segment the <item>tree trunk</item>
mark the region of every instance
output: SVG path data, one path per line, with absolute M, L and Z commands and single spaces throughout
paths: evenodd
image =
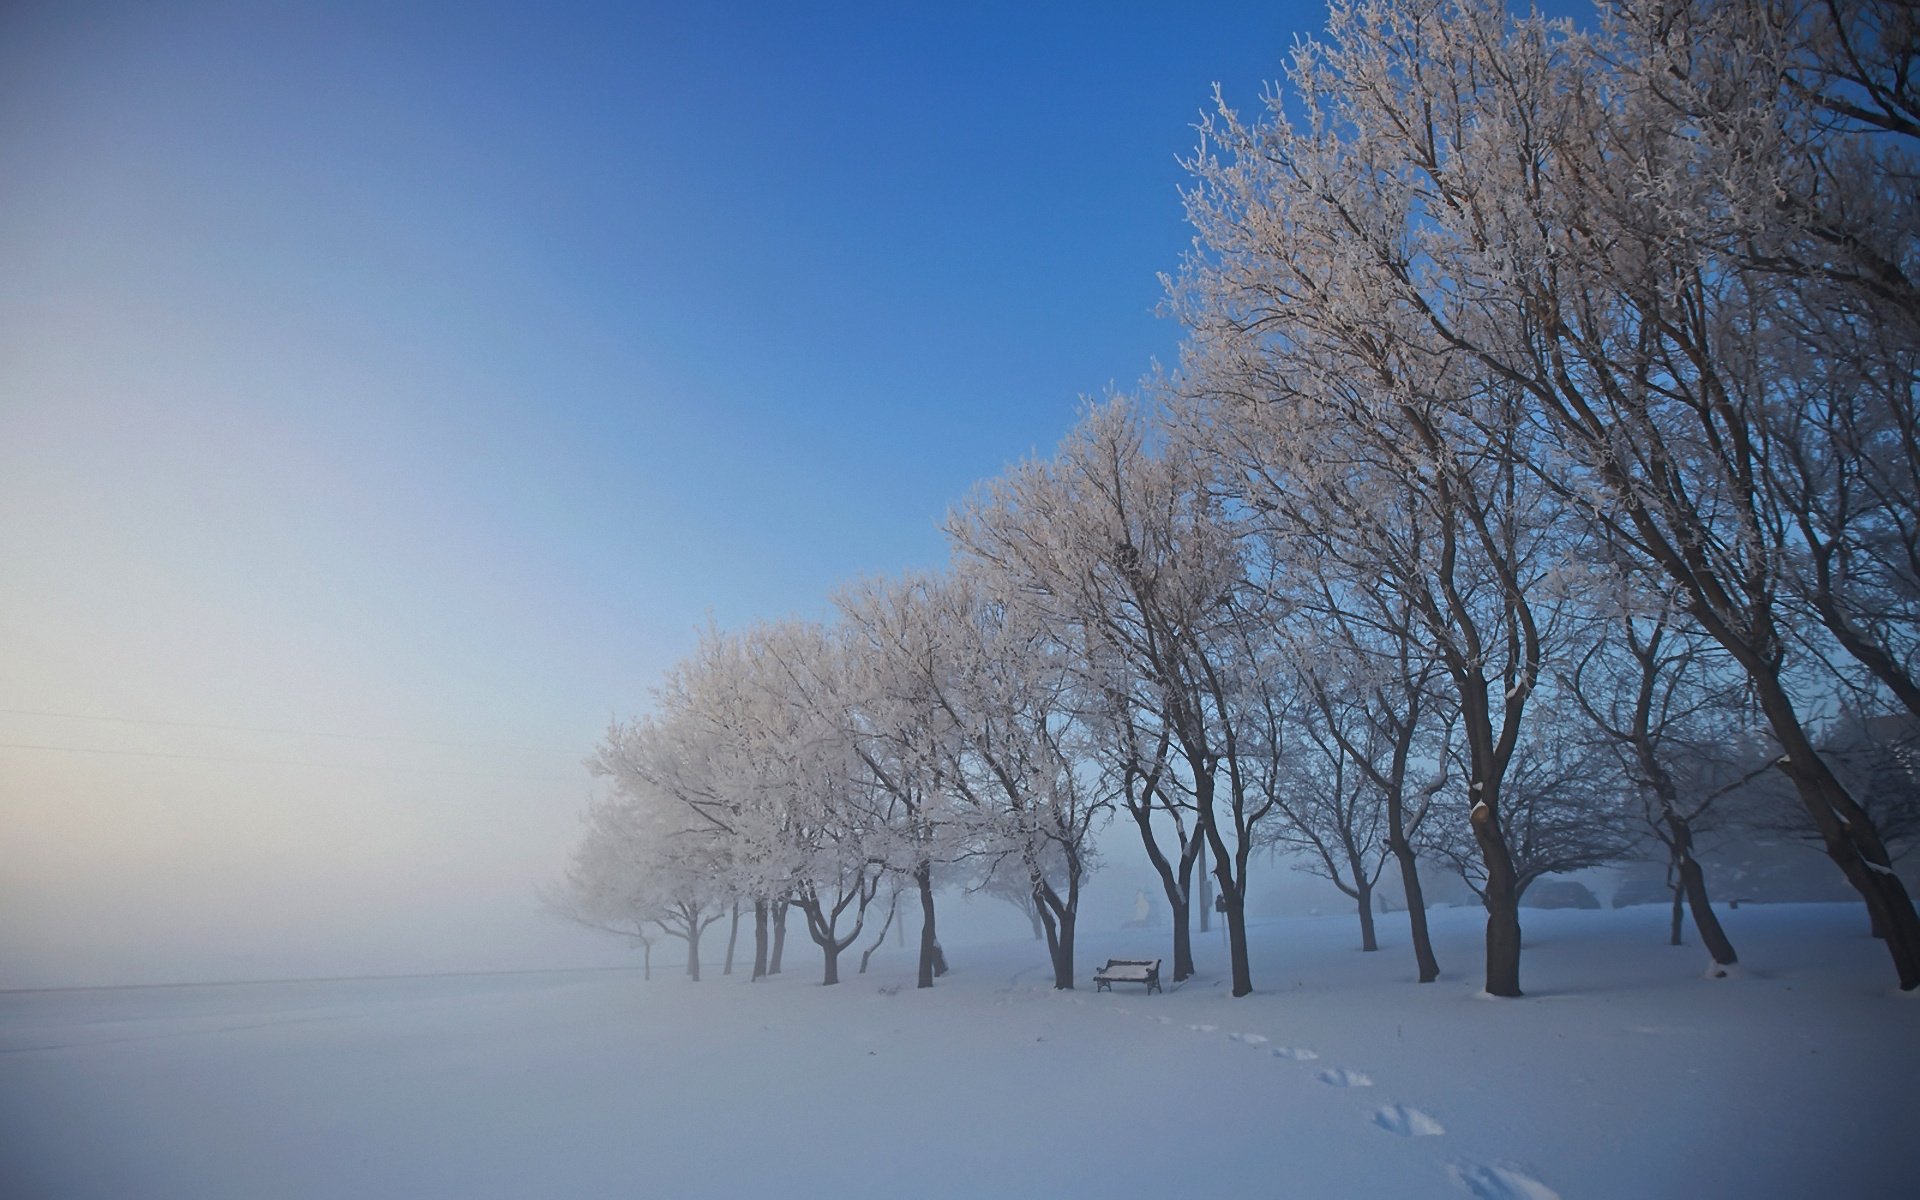
M 1716 965 L 1725 967 L 1737 964 L 1738 959 L 1729 937 L 1711 908 L 1704 879 L 1704 873 L 1698 861 L 1687 855 L 1680 862 L 1680 879 L 1696 928 Z
M 1244 909 L 1244 885 L 1246 877 L 1246 857 L 1250 849 L 1244 831 L 1238 836 L 1238 858 L 1229 856 L 1213 815 L 1212 781 L 1201 775 L 1196 788 L 1197 833 L 1212 856 L 1212 877 L 1217 887 L 1226 919 L 1233 997 L 1242 997 L 1252 992 L 1251 976 Z
M 915 870 L 914 876 L 919 894 L 923 918 L 916 988 L 932 988 L 935 977 L 935 959 L 938 949 L 935 906 L 931 878 L 931 864 L 923 860 Z
M 1390 809 L 1389 816 L 1392 829 L 1389 846 L 1399 865 L 1420 983 L 1431 983 L 1439 977 L 1440 971 L 1432 948 L 1422 886 L 1418 875 L 1417 858 L 1402 832 L 1400 815 L 1396 801 Z
M 692 982 L 699 982 L 701 978 L 700 943 L 703 927 L 697 917 L 689 921 L 689 930 L 687 940 L 687 973 Z
M 736 900 L 731 906 L 731 920 L 723 970 L 723 975 L 731 975 L 733 971 L 740 918 L 740 906 Z
M 1362 878 L 1357 881 L 1357 905 L 1362 935 L 1362 950 L 1366 952 L 1378 951 L 1378 947 L 1371 901 L 1373 886 Z
M 1682 947 L 1684 943 L 1682 934 L 1684 903 L 1683 886 L 1677 878 L 1670 886 L 1672 894 L 1670 909 L 1670 947 Z
M 830 938 L 822 945 L 824 964 L 823 986 L 830 986 L 839 983 L 838 964 L 840 948 L 834 940 Z
M 1226 919 L 1229 942 L 1233 997 L 1244 997 L 1252 992 L 1250 966 L 1244 910 L 1244 898 L 1228 879 L 1219 879 L 1220 895 L 1226 898 Z
M 1482 795 L 1471 812 L 1470 820 L 1487 872 L 1484 901 L 1487 912 L 1485 990 L 1489 995 L 1508 998 L 1521 996 L 1519 977 L 1521 946 L 1518 882 L 1509 851 L 1492 806 L 1497 801 Z
M 1128 809 L 1138 826 L 1146 853 L 1161 880 L 1169 906 L 1172 923 L 1173 982 L 1181 982 L 1194 974 L 1190 932 L 1189 884 L 1198 840 L 1183 847 L 1177 872 L 1161 850 L 1151 828 L 1151 809 L 1138 807 L 1129 802 Z M 1038 902 L 1034 905 L 1033 918 L 1037 923 L 1041 921 Z M 1045 934 L 1044 924 L 1040 924 L 1041 936 Z
M 1053 966 L 1056 990 L 1073 990 L 1075 985 L 1074 972 L 1076 914 L 1070 910 L 1058 914 L 1058 933 L 1052 948 Z
M 772 975 L 781 973 L 788 913 L 790 901 L 782 900 L 773 903 L 773 939 L 767 974 Z
M 1033 878 L 1033 895 L 1047 935 L 1049 959 L 1054 975 L 1055 990 L 1072 990 L 1074 986 L 1074 945 L 1077 914 L 1077 882 L 1070 883 L 1068 900 L 1061 900 L 1048 883 L 1036 873 Z
M 1678 812 L 1678 789 L 1645 734 L 1636 739 L 1637 753 L 1662 805 L 1662 821 L 1668 830 L 1665 838 L 1670 850 L 1670 876 L 1674 892 L 1670 944 L 1681 946 L 1681 906 L 1683 898 L 1692 911 L 1696 927 L 1716 964 L 1721 967 L 1734 965 L 1737 961 L 1732 945 L 1711 908 L 1705 886 L 1703 869 L 1690 853 L 1693 842 L 1690 822 Z
M 1198 883 L 1198 905 L 1199 929 L 1202 934 L 1210 932 L 1213 909 L 1213 898 L 1209 890 L 1208 881 L 1207 849 L 1204 838 L 1200 838 L 1197 856 L 1195 878 Z
M 768 976 L 769 934 L 769 903 L 764 899 L 757 899 L 754 904 L 754 925 L 755 953 L 752 980 L 758 981 Z
M 1179 982 L 1191 977 L 1195 972 L 1192 949 L 1190 913 L 1186 902 L 1170 903 L 1172 923 L 1173 982 Z
M 1790 778 L 1820 832 L 1828 854 L 1864 898 L 1876 932 L 1884 937 L 1902 991 L 1920 989 L 1920 918 L 1901 880 L 1891 869 L 1889 856 L 1874 824 L 1813 748 L 1775 672 L 1754 671 L 1748 671 L 1772 730 L 1785 753 L 1778 765 Z
M 643 943 L 643 980 L 651 982 L 651 942 Z
M 886 919 L 873 943 L 862 953 L 858 973 L 863 975 L 867 972 L 871 956 L 883 945 L 889 929 L 893 926 L 897 911 L 899 895 L 897 891 L 893 893 Z
M 1733 630 L 1710 605 L 1698 600 L 1689 609 L 1707 631 L 1723 644 L 1746 671 L 1767 722 L 1783 752 L 1776 765 L 1787 775 L 1821 836 L 1825 850 L 1866 903 L 1875 935 L 1885 939 L 1902 991 L 1920 989 L 1920 916 L 1899 877 L 1891 870 L 1891 858 L 1875 824 L 1816 752 L 1782 680 L 1782 663 L 1756 649 L 1753 641 Z
M 1059 934 L 1056 915 L 1044 901 L 1041 894 L 1044 883 L 1036 877 L 1032 884 L 1036 909 L 1039 913 L 1045 930 L 1049 963 L 1055 973 L 1055 987 L 1059 989 Z

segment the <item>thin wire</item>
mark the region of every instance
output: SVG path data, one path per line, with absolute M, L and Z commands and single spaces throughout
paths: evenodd
M 557 777 L 491 773 L 376 764 L 330 763 L 313 761 L 132 750 L 4 742 L 0 742 L 0 750 L 20 750 L 123 757 L 134 757 L 249 765 L 360 771 L 411 773 L 504 781 L 508 780 L 557 784 L 561 782 Z
M 426 738 L 404 735 L 373 735 L 203 722 L 106 716 L 46 710 L 0 707 L 0 714 L 178 728 L 189 728 L 295 736 L 304 736 L 361 741 L 414 743 L 463 748 L 524 750 L 548 753 L 571 753 L 561 748 L 520 743 L 480 742 Z

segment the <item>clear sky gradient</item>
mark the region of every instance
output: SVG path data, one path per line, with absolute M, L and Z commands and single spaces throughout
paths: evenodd
M 1058 440 L 1083 396 L 1130 385 L 1177 345 L 1156 281 L 1186 247 L 1177 167 L 1214 80 L 1247 107 L 1322 13 L 1314 3 L 852 5 L 106 4 L 0 4 L 0 843 L 0 986 L 534 965 L 588 953 L 535 914 L 534 888 L 558 873 L 589 783 L 579 765 L 611 715 L 632 715 L 703 624 L 818 612 L 843 580 L 941 562 L 940 517 L 975 481 Z

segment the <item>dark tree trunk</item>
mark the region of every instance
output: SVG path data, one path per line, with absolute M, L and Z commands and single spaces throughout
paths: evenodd
M 1695 924 L 1703 943 L 1718 966 L 1725 967 L 1737 964 L 1737 955 L 1728 936 L 1711 907 L 1701 866 L 1690 854 L 1686 854 L 1679 863 L 1680 882 Z
M 1040 897 L 1040 892 L 1044 884 L 1036 879 L 1033 885 L 1037 910 L 1042 921 L 1046 936 L 1049 963 L 1055 974 L 1055 989 L 1061 988 L 1059 971 L 1060 957 L 1060 940 L 1056 916 Z M 1070 980 L 1066 986 L 1071 987 Z
M 1251 978 L 1244 909 L 1244 897 L 1228 878 L 1218 878 L 1220 893 L 1226 900 L 1226 920 L 1229 943 L 1233 997 L 1243 997 L 1253 992 Z
M 1047 882 L 1036 874 L 1033 881 L 1034 897 L 1046 931 L 1050 964 L 1054 975 L 1055 990 L 1074 990 L 1074 947 L 1077 916 L 1077 880 L 1070 881 L 1067 898 L 1062 899 Z
M 769 903 L 763 899 L 757 899 L 754 904 L 754 930 L 755 950 L 752 980 L 758 981 L 768 976 L 769 940 Z
M 886 919 L 873 943 L 862 953 L 858 973 L 863 975 L 867 972 L 871 957 L 883 944 L 889 930 L 893 926 L 898 906 L 898 892 L 894 892 Z
M 1173 981 L 1179 982 L 1191 977 L 1195 972 L 1193 956 L 1190 911 L 1183 899 L 1178 904 L 1170 901 L 1172 929 Z
M 938 952 L 935 905 L 931 877 L 931 863 L 923 861 L 916 868 L 914 876 L 920 899 L 923 921 L 920 940 L 920 949 L 916 988 L 932 988 L 936 976 L 935 959 Z
M 1052 947 L 1053 968 L 1055 979 L 1055 988 L 1059 990 L 1071 990 L 1075 987 L 1074 972 L 1076 913 L 1064 912 L 1058 918 L 1058 932 Z
M 1389 815 L 1392 832 L 1388 845 L 1398 863 L 1407 906 L 1411 938 L 1416 958 L 1419 983 L 1431 983 L 1439 977 L 1440 971 L 1432 948 L 1422 886 L 1418 875 L 1417 858 L 1402 832 L 1398 801 L 1391 801 Z
M 1204 934 L 1210 932 L 1213 909 L 1213 898 L 1209 891 L 1208 880 L 1207 847 L 1203 837 L 1197 841 L 1199 845 L 1196 862 L 1196 870 L 1193 877 L 1198 884 L 1199 895 L 1197 907 L 1200 933 Z
M 1198 839 L 1183 846 L 1177 870 L 1161 850 L 1151 828 L 1151 809 L 1129 803 L 1128 808 L 1138 826 L 1146 853 L 1161 880 L 1169 906 L 1172 923 L 1173 982 L 1180 982 L 1194 975 L 1190 930 L 1189 887 Z M 1041 922 L 1040 905 L 1036 902 L 1033 915 L 1036 922 Z
M 817 897 L 808 891 L 798 903 L 805 918 L 808 932 L 811 938 L 821 949 L 823 956 L 823 986 L 833 986 L 839 982 L 838 960 L 841 953 L 859 933 L 859 925 L 844 940 L 834 937 L 834 923 Z M 840 909 L 836 908 L 832 916 L 837 919 Z
M 1684 899 L 1683 886 L 1677 879 L 1669 886 L 1672 893 L 1670 909 L 1670 947 L 1682 947 L 1684 943 L 1682 931 L 1683 927 Z
M 733 971 L 740 919 L 740 904 L 736 901 L 732 903 L 729 934 L 726 949 L 723 971 L 723 975 L 731 975 Z
M 1689 856 L 1681 863 L 1681 882 L 1697 929 L 1714 962 L 1721 967 L 1736 965 L 1738 959 L 1729 937 L 1711 908 L 1704 880 L 1704 874 L 1698 862 Z
M 1252 993 L 1251 977 L 1244 908 L 1244 882 L 1246 878 L 1246 857 L 1250 849 L 1244 832 L 1238 837 L 1238 857 L 1229 856 L 1213 815 L 1213 790 L 1210 776 L 1203 774 L 1196 777 L 1196 807 L 1199 814 L 1198 831 L 1212 857 L 1212 877 L 1217 887 L 1226 919 L 1233 997 L 1242 997 Z
M 1493 804 L 1498 802 L 1482 795 L 1475 804 L 1470 819 L 1486 870 L 1484 901 L 1487 912 L 1485 990 L 1490 995 L 1509 998 L 1521 996 L 1519 973 L 1522 943 L 1519 916 L 1519 885 L 1504 835 L 1494 814 Z
M 691 982 L 699 982 L 701 978 L 700 943 L 703 926 L 697 917 L 689 922 L 689 930 L 687 938 L 687 972 Z
M 1883 937 L 1893 960 L 1900 988 L 1908 992 L 1920 987 L 1920 916 L 1899 877 L 1891 870 L 1890 857 L 1873 822 L 1814 750 L 1776 673 L 1767 676 L 1750 670 L 1762 708 L 1785 753 L 1779 764 L 1795 786 L 1821 834 L 1827 852 L 1865 900 L 1876 935 Z
M 1683 899 L 1691 910 L 1702 941 L 1719 967 L 1733 966 L 1738 960 L 1730 941 L 1710 907 L 1701 866 L 1691 854 L 1693 839 L 1690 822 L 1678 812 L 1678 789 L 1644 730 L 1646 716 L 1637 719 L 1643 730 L 1636 738 L 1636 750 L 1642 767 L 1661 804 L 1666 841 L 1670 851 L 1670 877 L 1674 892 L 1670 945 L 1681 946 L 1681 909 Z M 1644 714 L 1651 684 L 1643 686 L 1641 710 Z
M 790 901 L 782 900 L 773 903 L 773 937 L 767 974 L 772 975 L 781 973 L 786 934 L 787 918 L 790 905 Z
M 1371 901 L 1373 885 L 1362 879 L 1357 884 L 1356 890 L 1358 894 L 1356 898 L 1362 936 L 1362 950 L 1368 952 L 1378 951 L 1378 947 Z

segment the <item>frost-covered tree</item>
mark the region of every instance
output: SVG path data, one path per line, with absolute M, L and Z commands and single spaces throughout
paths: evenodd
M 1155 816 L 1188 813 L 1207 848 L 1227 919 L 1233 993 L 1252 991 L 1245 922 L 1247 875 L 1260 824 L 1275 808 L 1275 795 L 1256 777 L 1245 745 L 1248 723 L 1276 716 L 1294 701 L 1265 688 L 1280 681 L 1259 662 L 1262 592 L 1247 583 L 1234 532 L 1220 511 L 1196 459 L 1185 454 L 1149 452 L 1146 423 L 1131 402 L 1118 399 L 1090 407 L 1051 460 L 1025 463 L 986 485 L 950 526 L 964 559 L 1041 617 L 1072 652 L 1076 681 L 1107 742 L 1116 789 L 1126 797 L 1176 914 L 1175 939 L 1184 934 L 1185 886 L 1157 840 Z M 1180 874 L 1189 868 L 1197 847 L 1181 845 Z M 1176 940 L 1176 978 L 1185 966 Z
M 870 580 L 847 588 L 837 597 L 847 640 L 849 694 L 847 707 L 854 751 L 874 781 L 893 801 L 892 819 L 873 838 L 874 851 L 913 882 L 922 914 L 917 986 L 926 989 L 946 967 L 936 927 L 935 870 L 969 857 L 978 820 L 955 784 L 962 735 L 946 696 L 954 689 L 962 631 L 955 626 L 956 613 L 940 599 L 941 580 L 930 576 L 911 576 L 896 580 Z
M 1593 641 L 1572 665 L 1567 689 L 1640 796 L 1639 824 L 1665 850 L 1675 894 L 1674 944 L 1679 944 L 1678 909 L 1683 899 L 1715 964 L 1724 967 L 1737 963 L 1736 951 L 1710 905 L 1705 871 L 1696 854 L 1697 834 L 1711 822 L 1715 804 L 1744 780 L 1737 776 L 1737 761 L 1751 709 L 1744 699 L 1742 681 L 1703 634 L 1673 625 L 1671 607 L 1661 606 L 1643 614 L 1628 609 L 1599 616 Z
M 1380 810 L 1381 844 L 1397 865 L 1420 983 L 1432 982 L 1440 975 L 1426 919 L 1426 904 L 1418 869 L 1418 851 L 1435 796 L 1447 788 L 1451 718 L 1444 695 L 1433 688 L 1439 667 L 1420 650 L 1404 603 L 1387 594 L 1348 592 L 1340 603 L 1333 580 L 1317 579 L 1310 586 L 1311 603 L 1302 609 L 1313 614 L 1322 633 L 1301 664 L 1302 680 L 1310 700 L 1310 723 L 1371 790 Z
M 1095 836 L 1113 809 L 1110 783 L 1094 761 L 1088 725 L 1078 707 L 1069 653 L 1035 611 L 996 580 L 963 568 L 932 593 L 945 610 L 947 626 L 955 631 L 955 667 L 938 695 L 956 733 L 949 768 L 953 789 L 971 812 L 973 852 L 991 869 L 1024 872 L 1045 933 L 1056 988 L 1071 989 L 1075 978 L 1074 955 L 1082 884 L 1098 864 Z
M 1505 796 L 1499 814 L 1503 839 L 1509 848 L 1517 899 L 1543 876 L 1568 873 L 1617 862 L 1629 855 L 1639 840 L 1634 821 L 1636 799 L 1611 756 L 1595 748 L 1573 716 L 1556 705 L 1536 712 L 1528 723 L 1526 735 L 1516 747 L 1504 782 Z M 1485 900 L 1488 884 L 1485 861 L 1474 841 L 1459 835 L 1469 823 L 1459 819 L 1429 825 L 1428 851 L 1451 863 L 1472 890 Z
M 714 830 L 690 819 L 688 813 L 653 789 L 616 787 L 613 793 L 590 804 L 585 819 L 585 828 L 559 893 L 560 911 L 582 923 L 639 938 L 645 947 L 650 978 L 651 940 L 641 931 L 648 924 L 687 945 L 687 976 L 697 983 L 701 977 L 701 940 L 706 929 L 725 915 L 731 899 L 726 889 L 725 846 Z
M 1204 252 L 1178 296 L 1204 350 L 1252 343 L 1270 374 L 1221 388 L 1257 399 L 1278 376 L 1324 389 L 1332 372 L 1376 397 L 1421 393 L 1443 429 L 1482 425 L 1495 436 L 1441 441 L 1452 448 L 1514 444 L 1542 487 L 1672 584 L 1690 619 L 1741 665 L 1824 848 L 1867 902 L 1905 988 L 1920 986 L 1920 922 L 1871 817 L 1821 758 L 1802 714 L 1819 664 L 1799 664 L 1799 613 L 1833 600 L 1828 633 L 1879 685 L 1899 695 L 1913 624 L 1904 600 L 1902 436 L 1910 443 L 1913 231 L 1910 20 L 1891 5 L 1782 4 L 1623 2 L 1598 32 L 1511 11 L 1501 0 L 1355 0 L 1334 5 L 1326 38 L 1303 44 L 1263 120 L 1249 123 L 1224 110 L 1210 125 L 1193 206 Z M 1463 694 L 1460 731 L 1473 746 L 1486 730 Z M 1514 412 L 1511 424 L 1476 417 L 1490 397 Z M 1488 844 L 1489 894 L 1511 892 Z M 1445 452 L 1427 455 L 1437 479 L 1464 460 Z M 1489 990 L 1518 990 L 1502 970 Z
M 880 841 L 899 803 L 875 778 L 857 751 L 848 695 L 846 646 L 839 629 L 802 622 L 784 622 L 754 627 L 746 636 L 753 669 L 746 681 L 758 703 L 754 716 L 731 729 L 735 761 L 756 763 L 761 802 L 778 810 L 785 894 L 804 916 L 808 933 L 823 955 L 823 984 L 839 983 L 839 956 L 857 940 L 889 869 Z

